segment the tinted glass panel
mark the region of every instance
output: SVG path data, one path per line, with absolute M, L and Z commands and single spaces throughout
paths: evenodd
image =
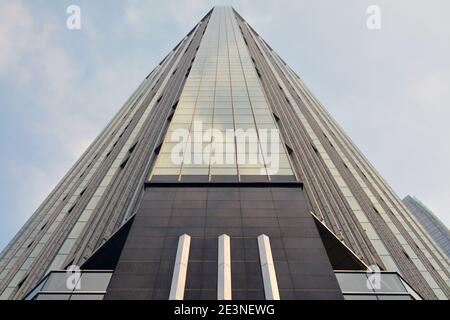
M 65 294 L 39 294 L 39 296 L 35 299 L 38 300 L 69 300 L 70 296 L 71 295 Z
M 344 299 L 347 300 L 377 300 L 377 297 L 374 295 L 344 295 Z
M 25 297 L 25 300 L 30 300 L 34 299 L 37 294 L 38 293 L 40 292 L 46 283 L 46 279 L 45 281 L 43 281 Z
M 245 179 L 249 176 L 294 176 L 281 140 L 256 70 L 232 10 L 225 8 L 216 8 L 211 17 L 181 95 L 180 101 L 173 117 L 155 166 L 151 176 L 173 175 L 178 176 L 183 180 L 183 176 L 201 175 L 213 180 L 212 176 L 239 175 Z M 245 141 L 245 145 L 254 147 L 259 156 L 256 157 L 258 166 L 254 167 L 254 163 L 238 161 L 236 157 L 239 137 Z M 209 129 L 213 129 L 214 140 L 210 136 Z M 279 162 L 270 160 L 274 157 L 280 158 Z M 216 151 L 208 154 L 207 148 Z M 172 157 L 172 151 L 176 151 L 176 157 Z M 249 151 L 244 149 L 244 154 L 249 155 Z M 213 140 L 219 144 L 212 144 Z M 217 168 L 218 164 L 224 167 Z
M 366 274 L 344 273 L 337 273 L 336 276 L 339 284 L 343 292 L 373 292 L 373 290 L 369 288 L 368 287 L 367 282 L 368 278 L 367 278 Z
M 69 292 L 73 290 L 67 288 L 67 281 L 68 279 L 66 273 L 52 273 L 46 283 L 42 291 L 67 291 Z
M 409 295 L 384 295 L 380 296 L 381 295 L 377 296 L 379 300 L 412 300 L 412 297 Z
M 373 288 L 377 292 L 406 292 L 406 290 L 398 276 L 395 274 L 381 274 L 381 285 L 380 289 Z
M 70 298 L 70 300 L 103 300 L 104 295 L 100 294 L 73 294 Z
M 80 289 L 74 290 L 77 291 L 104 291 L 106 290 L 111 278 L 112 274 L 108 273 L 83 273 L 80 280 Z

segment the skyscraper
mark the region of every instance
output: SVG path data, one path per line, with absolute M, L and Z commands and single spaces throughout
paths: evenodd
M 402 202 L 299 78 L 245 20 L 230 7 L 214 7 L 144 80 L 122 108 L 4 250 L 0 257 L 0 299 L 375 299 L 447 299 L 450 295 L 448 258 L 435 244 Z
M 420 201 L 420 200 L 415 197 L 408 195 L 403 200 L 404 204 L 422 225 L 427 232 L 448 257 L 450 257 L 450 233 L 448 229 L 437 216 Z

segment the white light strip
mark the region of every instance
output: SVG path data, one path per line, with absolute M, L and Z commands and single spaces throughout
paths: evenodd
M 266 300 L 280 300 L 279 292 L 277 282 L 275 269 L 273 261 L 272 254 L 269 237 L 263 234 L 263 235 L 258 236 L 258 244 L 261 266 Z
M 189 235 L 185 234 L 179 237 L 179 239 L 176 257 L 170 292 L 169 300 L 183 300 L 185 287 L 187 270 L 191 238 Z
M 230 237 L 224 234 L 219 237 L 218 246 L 218 283 L 217 300 L 232 300 L 231 277 L 231 262 L 230 241 Z

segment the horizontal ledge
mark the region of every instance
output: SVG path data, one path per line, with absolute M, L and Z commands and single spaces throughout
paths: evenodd
M 219 182 L 216 181 L 212 182 L 145 182 L 145 188 L 160 187 L 168 187 L 166 188 L 175 187 L 237 187 L 245 187 L 276 188 L 299 188 L 303 189 L 303 182 Z

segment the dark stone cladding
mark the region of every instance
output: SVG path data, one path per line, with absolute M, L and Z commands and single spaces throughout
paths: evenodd
M 107 292 L 105 299 L 113 300 L 120 299 L 168 299 L 179 236 L 186 234 L 192 236 L 185 292 L 185 299 L 217 299 L 217 265 L 218 237 L 224 233 L 231 237 L 232 298 L 236 300 L 265 299 L 257 241 L 257 235 L 266 234 L 270 239 L 281 299 L 342 299 L 342 295 L 324 247 L 306 201 L 301 182 L 271 182 L 215 182 L 169 183 L 148 183 Z

